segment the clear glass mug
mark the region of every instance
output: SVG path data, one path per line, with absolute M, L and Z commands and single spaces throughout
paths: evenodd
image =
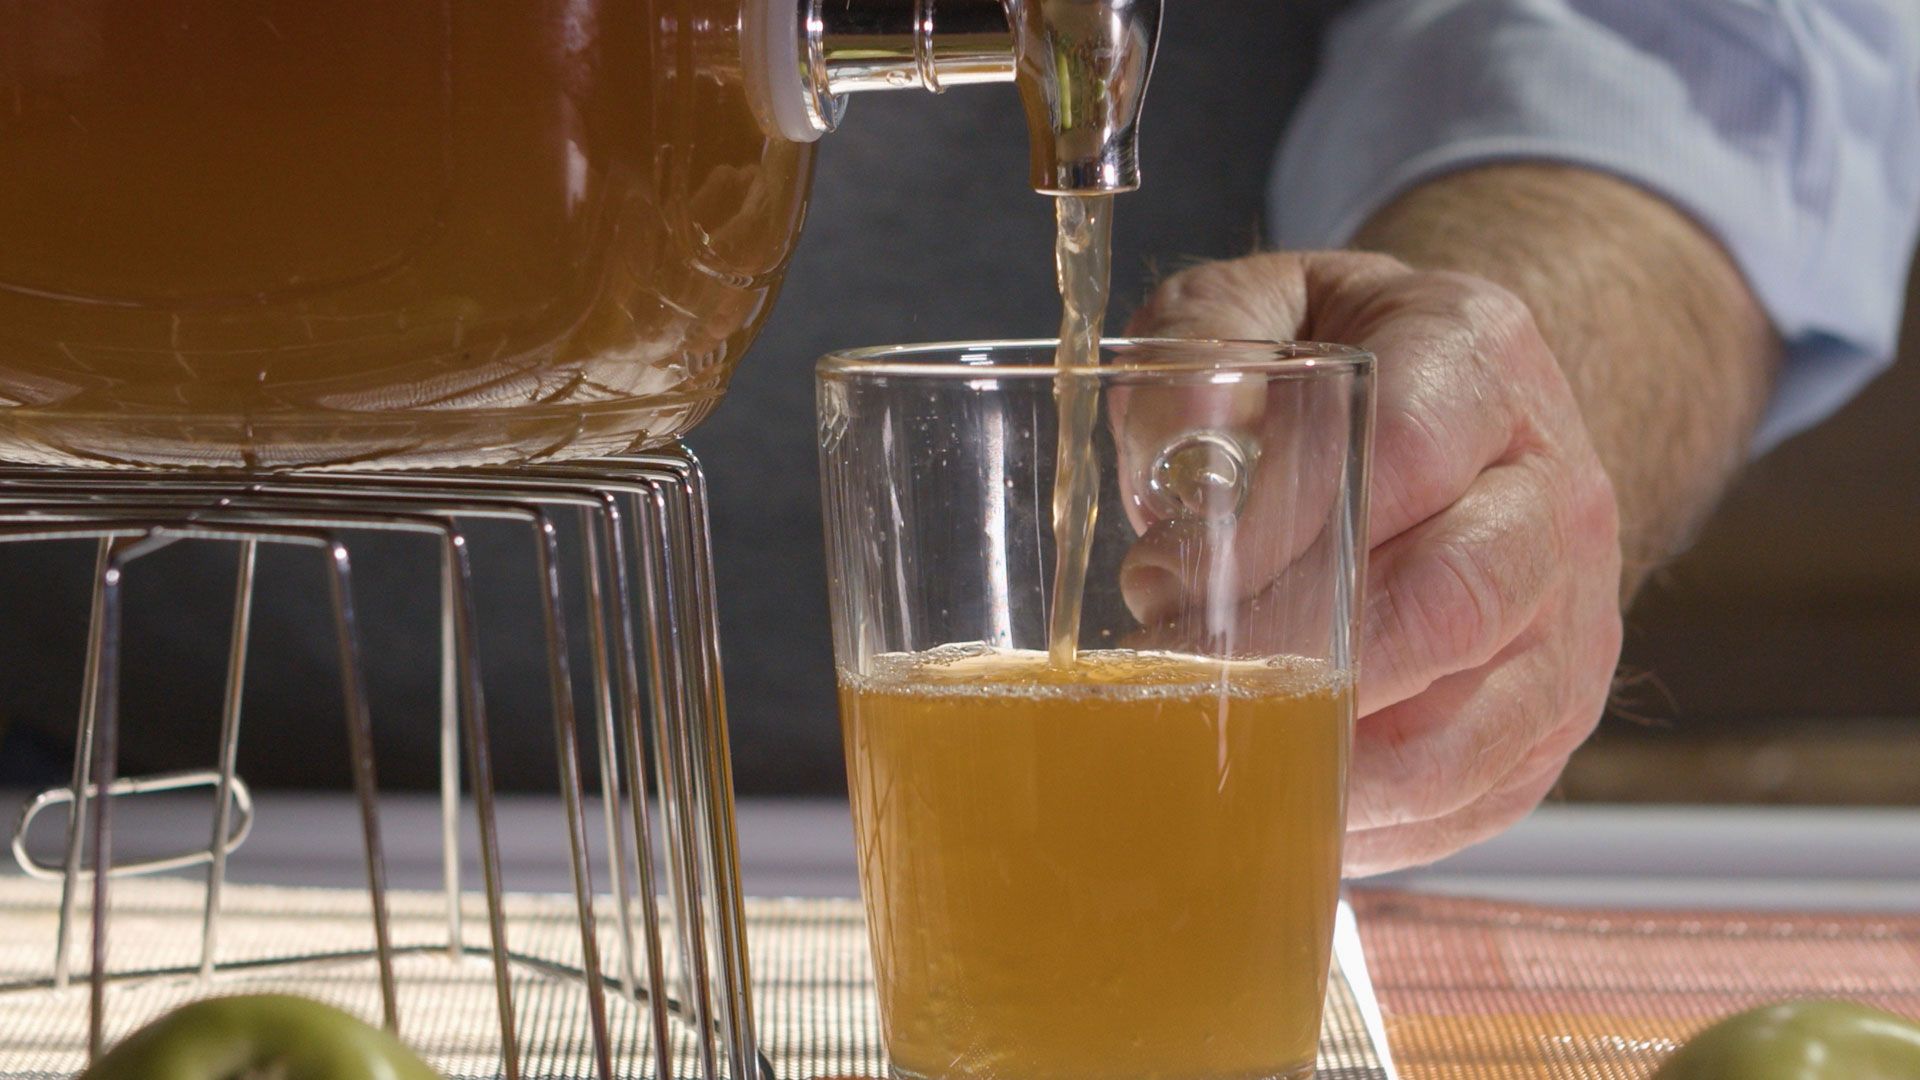
M 818 401 L 834 634 L 851 794 L 885 1036 L 896 1076 L 933 1078 L 1263 1078 L 1308 1076 L 1313 1068 L 1340 871 L 1372 399 L 1372 357 L 1357 350 L 1315 344 L 1109 340 L 1101 367 L 1060 376 L 1050 342 L 999 342 L 858 350 L 826 356 L 818 367 Z M 1056 557 L 1051 515 L 1059 432 L 1056 393 L 1064 376 L 1100 397 L 1093 440 L 1098 492 L 1073 658 L 1048 656 Z

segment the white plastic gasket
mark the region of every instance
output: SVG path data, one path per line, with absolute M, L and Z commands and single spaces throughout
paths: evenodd
M 836 124 L 840 109 L 833 99 L 819 100 L 806 68 L 807 53 L 803 47 L 803 26 L 812 18 L 813 6 L 810 0 L 743 0 L 739 35 L 745 84 L 752 109 L 766 134 L 797 142 L 813 142 Z

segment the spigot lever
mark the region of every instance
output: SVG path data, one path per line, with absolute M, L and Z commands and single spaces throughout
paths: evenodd
M 810 140 L 837 127 L 847 93 L 920 87 L 938 94 L 951 86 L 990 82 L 1016 82 L 1026 114 L 1031 146 L 1030 177 L 1035 190 L 1048 194 L 1108 194 L 1138 187 L 1138 125 L 1159 33 L 1162 0 L 798 0 L 797 22 L 781 17 L 782 0 L 750 4 L 742 35 L 749 75 L 762 81 L 763 120 L 790 139 Z

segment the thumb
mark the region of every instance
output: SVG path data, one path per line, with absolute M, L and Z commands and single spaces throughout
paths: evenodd
M 1192 266 L 1164 279 L 1152 290 L 1128 323 L 1128 333 L 1142 337 L 1199 338 L 1242 340 L 1290 340 L 1297 336 L 1307 310 L 1306 260 L 1296 253 L 1274 252 Z
M 1129 337 L 1262 342 L 1292 338 L 1306 311 L 1306 271 L 1302 257 L 1286 252 L 1196 264 L 1156 285 L 1127 323 Z M 1115 386 L 1107 403 L 1119 456 L 1121 492 L 1134 532 L 1145 532 L 1165 517 L 1165 507 L 1157 511 L 1144 493 L 1150 474 L 1171 446 L 1179 446 L 1195 433 L 1258 430 L 1265 405 L 1265 386 L 1251 382 L 1230 385 L 1195 383 L 1164 386 Z
M 1306 277 L 1300 255 L 1271 253 L 1192 266 L 1160 282 L 1128 322 L 1131 337 L 1203 340 L 1271 341 L 1291 339 L 1306 309 Z M 1219 385 L 1201 380 L 1148 386 L 1115 385 L 1109 392 L 1108 411 L 1118 453 L 1124 505 L 1135 532 L 1143 534 L 1176 510 L 1163 500 L 1149 497 L 1155 471 L 1163 466 L 1169 449 L 1192 444 L 1194 436 L 1221 436 L 1228 442 L 1249 445 L 1261 429 L 1266 408 L 1266 387 L 1257 380 Z M 1156 353 L 1179 353 L 1178 344 L 1141 347 Z
M 1124 600 L 1142 624 L 1162 622 L 1197 603 L 1209 609 L 1235 607 L 1273 581 L 1313 546 L 1338 477 L 1314 464 L 1328 457 L 1327 436 L 1339 426 L 1316 414 L 1311 395 L 1290 384 L 1255 378 L 1242 380 L 1196 379 L 1177 384 L 1117 386 L 1110 405 L 1124 506 L 1140 540 L 1128 554 L 1119 580 Z M 1309 296 L 1348 269 L 1351 256 L 1270 253 L 1192 267 L 1160 283 L 1133 318 L 1128 331 L 1140 337 L 1281 342 L 1299 337 L 1310 319 Z M 1198 447 L 1202 476 L 1231 475 L 1239 501 L 1220 517 L 1201 500 L 1164 497 L 1170 452 L 1190 456 Z M 1213 445 L 1238 448 L 1232 468 L 1215 468 Z M 1178 340 L 1143 347 L 1179 350 Z

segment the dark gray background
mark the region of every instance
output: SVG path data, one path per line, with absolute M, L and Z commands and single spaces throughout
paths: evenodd
M 867 95 L 852 102 L 843 129 L 823 141 L 811 213 L 779 305 L 716 415 L 689 439 L 711 473 L 723 636 L 739 784 L 746 792 L 835 791 L 842 783 L 828 640 L 813 431 L 811 364 L 819 354 L 842 345 L 1052 334 L 1059 314 L 1051 277 L 1051 205 L 1025 187 L 1027 142 L 1011 86 L 964 88 L 937 98 L 920 92 Z M 1323 4 L 1176 0 L 1170 7 L 1143 130 L 1143 190 L 1119 200 L 1115 236 L 1115 319 L 1121 321 L 1155 273 L 1189 259 L 1243 254 L 1258 241 L 1265 177 L 1289 107 L 1307 78 Z M 144 560 L 130 579 L 123 769 L 134 772 L 208 765 L 213 759 L 233 554 L 226 545 L 182 545 Z M 264 553 L 241 769 L 257 784 L 332 787 L 347 783 L 322 579 L 311 555 Z M 10 729 L 0 753 L 0 782 L 40 780 L 65 766 L 80 682 L 91 553 L 86 545 L 35 545 L 0 558 L 0 710 Z M 419 542 L 372 538 L 354 543 L 358 594 L 371 671 L 383 785 L 430 785 L 435 751 L 436 591 L 432 550 Z M 551 790 L 554 786 L 542 660 L 515 627 L 537 627 L 524 539 L 484 531 L 475 537 L 489 682 L 504 786 Z

